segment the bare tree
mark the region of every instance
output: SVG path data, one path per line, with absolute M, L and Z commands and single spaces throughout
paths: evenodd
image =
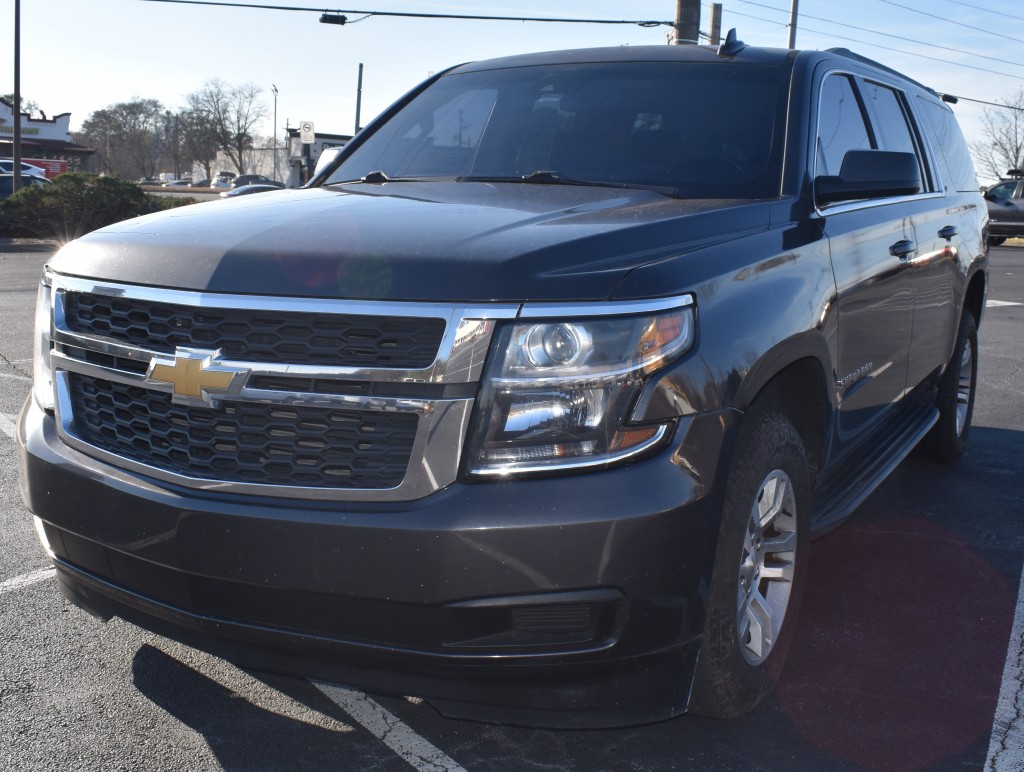
M 114 174 L 124 179 L 153 176 L 161 156 L 160 137 L 160 124 L 163 108 L 159 100 L 136 98 L 128 102 L 118 103 L 94 112 L 83 122 L 82 129 L 74 135 L 75 141 L 96 147 L 102 172 Z
M 22 96 L 20 103 L 21 111 L 31 117 L 35 113 L 39 113 L 44 120 L 45 116 L 40 109 L 38 103 L 32 100 L 27 100 Z M 7 102 L 13 107 L 14 101 L 14 93 L 0 94 L 0 98 Z
M 206 180 L 212 178 L 212 163 L 217 154 L 218 148 L 217 133 L 212 121 L 205 112 L 198 111 L 189 107 L 182 110 L 179 114 L 184 129 L 183 138 L 183 143 L 185 155 L 193 166 L 198 164 L 203 168 Z
M 970 148 L 981 175 L 996 179 L 1003 177 L 1010 169 L 1021 169 L 1024 165 L 1024 87 L 1013 96 L 999 101 L 1006 107 L 989 107 L 984 110 L 982 121 L 983 127 L 982 138 L 971 142 Z
M 266 115 L 266 107 L 257 100 L 262 90 L 254 84 L 250 83 L 239 86 L 232 86 L 216 79 L 207 82 L 201 89 L 187 96 L 186 100 L 191 111 L 205 114 L 215 133 L 218 148 L 224 152 L 240 174 L 246 173 L 246 151 L 253 146 L 254 128 Z
M 191 172 L 191 164 L 188 159 L 184 141 L 186 130 L 182 116 L 167 110 L 161 118 L 159 142 L 162 160 L 173 167 L 172 171 L 176 179 L 180 178 L 182 170 L 186 167 Z

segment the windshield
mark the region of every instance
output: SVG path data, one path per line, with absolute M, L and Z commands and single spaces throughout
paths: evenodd
M 691 197 L 763 198 L 778 195 L 780 187 L 785 88 L 783 68 L 724 62 L 619 62 L 531 66 L 451 74 L 431 85 L 351 153 L 325 183 L 353 182 L 379 171 L 368 180 L 442 179 L 574 184 L 589 183 L 658 188 Z

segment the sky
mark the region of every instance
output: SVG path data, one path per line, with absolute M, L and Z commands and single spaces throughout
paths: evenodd
M 254 83 L 261 89 L 268 116 L 259 133 L 270 136 L 273 125 L 273 85 L 278 86 L 277 125 L 283 137 L 284 126 L 312 120 L 318 133 L 350 134 L 354 130 L 358 67 L 364 65 L 361 117 L 363 125 L 424 78 L 453 64 L 511 54 L 577 47 L 664 44 L 667 27 L 521 22 L 407 19 L 346 13 L 351 23 L 341 26 L 319 24 L 321 11 L 352 10 L 672 21 L 676 0 L 581 0 L 500 2 L 441 0 L 344 0 L 352 4 L 299 11 L 230 8 L 130 0 L 21 0 L 21 93 L 49 115 L 70 112 L 73 131 L 95 110 L 137 97 L 158 99 L 170 110 L 184 105 L 184 96 L 215 77 L 231 85 Z M 985 101 L 1009 99 L 1024 87 L 1024 2 L 1011 0 L 799 0 L 796 46 L 805 49 L 848 48 L 894 68 L 938 91 Z M 791 0 L 723 0 L 723 32 L 733 26 L 748 45 L 787 47 Z M 0 0 L 0 94 L 13 91 L 14 0 Z M 969 140 L 981 137 L 983 105 L 962 101 L 954 108 Z M 249 0 L 269 5 L 311 9 L 310 0 Z M 711 3 L 701 6 L 701 31 L 709 31 Z

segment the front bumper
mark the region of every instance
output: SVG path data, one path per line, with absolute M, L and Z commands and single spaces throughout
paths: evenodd
M 551 727 L 612 726 L 659 720 L 685 711 L 702 626 L 724 478 L 718 472 L 737 423 L 732 412 L 703 414 L 681 421 L 673 447 L 654 458 L 627 467 L 576 476 L 476 484 L 457 483 L 422 500 L 404 504 L 316 502 L 198 493 L 137 476 L 83 455 L 59 441 L 53 418 L 28 400 L 19 420 L 19 463 L 23 498 L 40 521 L 64 594 L 73 602 L 103 617 L 115 616 L 248 667 L 341 682 L 372 691 L 421 696 L 450 716 Z

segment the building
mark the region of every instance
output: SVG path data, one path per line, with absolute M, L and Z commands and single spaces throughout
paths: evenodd
M 20 118 L 21 126 L 21 159 L 48 169 L 48 177 L 64 171 L 78 171 L 84 159 L 97 151 L 70 141 L 70 113 L 64 113 L 48 119 L 44 114 L 37 119 L 22 111 Z M 0 97 L 0 157 L 13 158 L 14 108 L 12 103 Z M 39 163 L 48 161 L 53 163 Z
M 328 148 L 343 146 L 352 139 L 352 135 L 331 134 L 317 132 L 313 143 L 305 146 L 301 141 L 301 133 L 298 127 L 292 128 L 287 128 L 286 167 L 282 171 L 290 188 L 303 184 L 308 180 L 322 151 Z

